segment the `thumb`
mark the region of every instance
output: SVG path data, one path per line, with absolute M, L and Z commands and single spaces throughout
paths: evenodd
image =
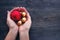
M 8 20 L 10 17 L 10 13 L 11 12 L 7 11 L 8 14 L 7 15 Z

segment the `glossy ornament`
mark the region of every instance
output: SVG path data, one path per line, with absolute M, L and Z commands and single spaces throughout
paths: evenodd
M 19 21 L 21 18 L 21 13 L 18 12 L 20 11 L 15 10 L 13 11 L 12 11 L 10 15 L 11 19 L 15 21 Z
M 22 20 L 22 22 L 26 22 L 27 18 L 25 17 L 23 17 Z
M 24 18 L 27 14 L 26 13 L 26 12 L 23 12 L 21 13 Z
M 14 20 L 17 25 L 19 26 L 24 24 L 27 20 L 27 14 L 23 8 L 16 8 L 18 9 L 14 9 L 11 13 L 10 16 L 12 20 Z
M 17 25 L 19 26 L 22 25 L 22 21 L 18 21 Z

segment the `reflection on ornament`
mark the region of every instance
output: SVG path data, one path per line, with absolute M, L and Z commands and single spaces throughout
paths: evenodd
M 22 20 L 22 22 L 26 22 L 27 18 L 26 20 L 26 17 L 23 17 Z
M 19 26 L 22 25 L 22 21 L 18 21 L 17 25 Z

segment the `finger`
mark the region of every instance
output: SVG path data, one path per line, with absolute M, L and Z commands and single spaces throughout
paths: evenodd
M 9 12 L 11 12 L 16 9 L 19 9 L 19 7 L 15 7 Z
M 25 7 L 20 7 L 20 9 L 23 9 L 27 14 L 28 12 Z
M 22 8 L 24 7 L 19 7 Z
M 22 7 L 25 11 L 26 12 L 29 19 L 31 19 L 31 18 L 29 13 L 25 7 Z
M 28 20 L 29 19 L 31 19 L 31 17 L 29 13 L 27 13 Z
M 7 11 L 8 12 L 7 17 L 9 20 L 10 18 L 10 13 L 11 12 Z
M 21 7 L 26 11 L 24 12 L 29 13 L 25 7 Z

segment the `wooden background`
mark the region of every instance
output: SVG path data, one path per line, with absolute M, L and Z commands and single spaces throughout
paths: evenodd
M 30 31 L 30 40 L 60 40 L 60 0 L 0 0 L 0 40 L 4 40 L 5 36 L 7 35 L 8 31 L 9 30 L 7 25 L 6 22 L 7 14 L 7 10 L 10 10 L 15 7 L 19 7 L 17 6 L 22 7 L 20 6 L 26 7 L 30 14 L 32 18 L 32 23 L 33 21 Z M 18 36 L 19 38 L 18 34 L 16 39 L 19 40 Z

